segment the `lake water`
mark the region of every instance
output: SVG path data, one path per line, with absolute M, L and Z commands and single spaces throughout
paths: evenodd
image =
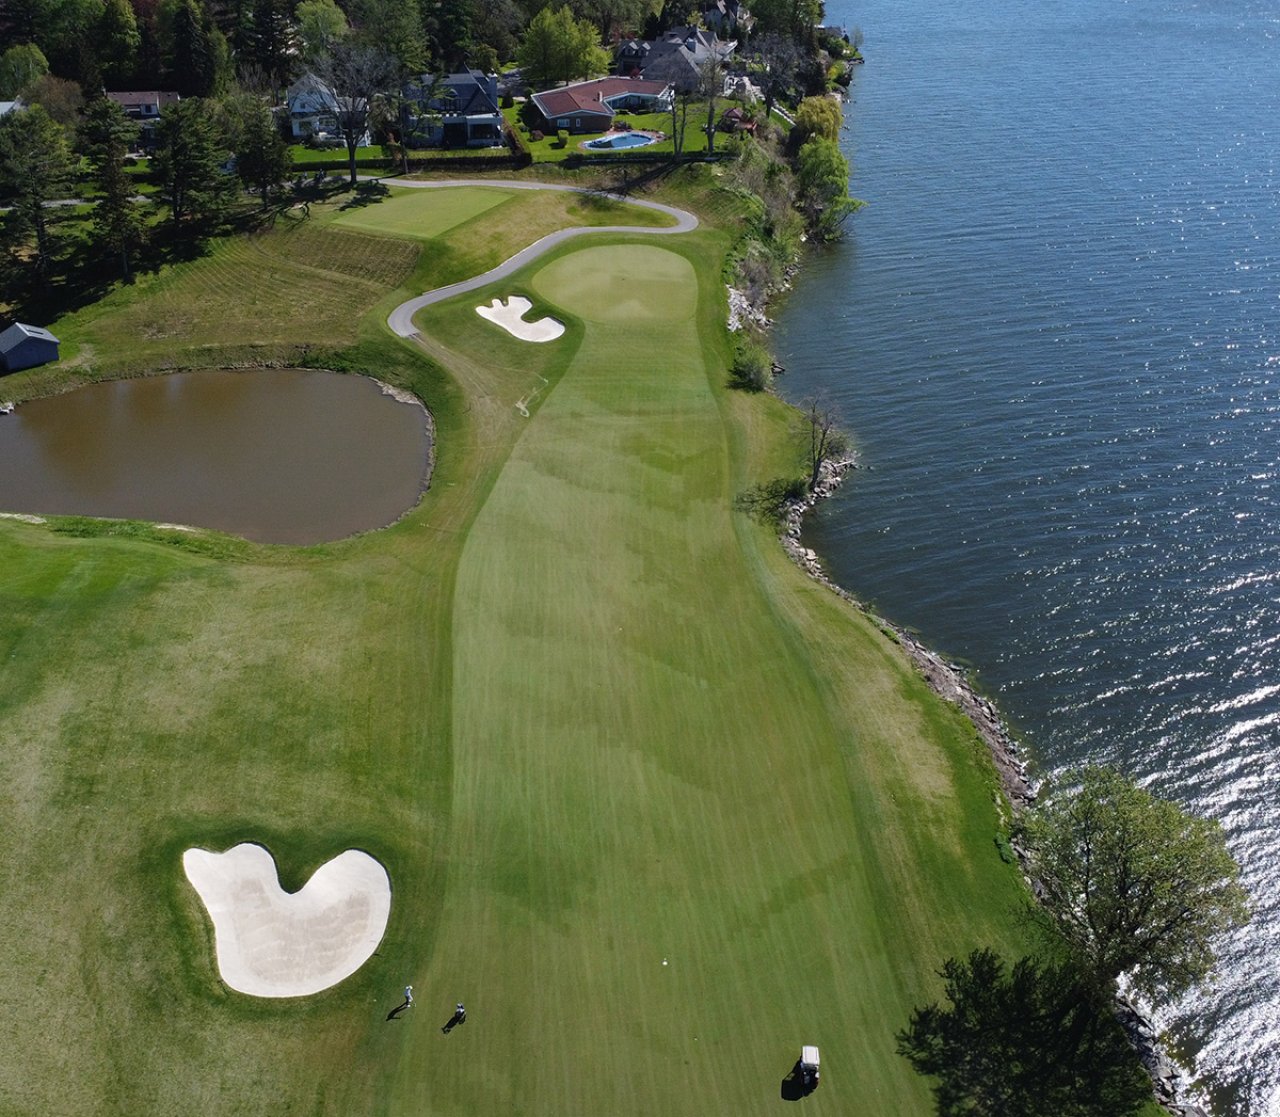
M 214 370 L 102 383 L 21 405 L 12 415 L 0 416 L 0 511 L 141 519 L 218 529 L 264 543 L 314 544 L 391 524 L 416 503 L 428 480 L 431 445 L 425 410 L 394 400 L 368 378 L 294 369 L 239 371 Z
M 1086 760 L 1115 762 L 1156 790 L 1221 820 L 1258 906 L 1254 924 L 1225 945 L 1219 985 L 1179 1006 L 1175 1017 L 1222 1114 L 1280 1115 L 1280 460 L 1280 9 L 1273 0 L 1067 0 L 1057 4 L 830 0 L 828 20 L 863 27 L 867 59 L 853 85 L 844 145 L 855 167 L 854 192 L 871 204 L 851 220 L 847 241 L 808 263 L 775 333 L 791 399 L 824 390 L 841 408 L 865 464 L 806 532 L 838 581 L 969 665 L 1030 743 L 1043 771 Z

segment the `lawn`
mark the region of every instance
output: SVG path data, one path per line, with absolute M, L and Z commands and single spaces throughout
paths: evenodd
M 929 1094 L 892 1048 L 912 1005 L 935 994 L 942 957 L 982 944 L 1020 946 L 1012 916 L 1023 886 L 996 852 L 992 773 L 970 726 L 929 692 L 878 628 L 790 565 L 769 531 L 732 510 L 733 494 L 787 462 L 788 411 L 776 400 L 726 391 L 721 263 L 730 235 L 713 227 L 663 241 L 611 234 L 565 246 L 498 286 L 424 311 L 422 348 L 391 339 L 382 325 L 391 306 L 475 262 L 534 240 L 525 204 L 588 205 L 561 195 L 525 195 L 478 208 L 474 197 L 435 203 L 459 219 L 431 240 L 395 241 L 434 212 L 398 198 L 302 229 L 321 241 L 231 242 L 66 322 L 95 369 L 137 366 L 166 352 L 240 352 L 236 329 L 262 331 L 283 349 L 305 344 L 263 277 L 275 267 L 296 301 L 318 295 L 307 327 L 327 364 L 369 372 L 420 394 L 436 417 L 438 465 L 423 504 L 395 528 L 304 551 L 74 521 L 48 528 L 0 520 L 0 795 L 0 960 L 7 1034 L 0 1111 L 48 1114 L 751 1114 L 773 1109 L 801 1042 L 823 1046 L 824 1086 L 804 1103 L 816 1113 L 926 1114 Z M 377 955 L 353 977 L 317 997 L 271 1003 L 231 993 L 218 981 L 207 922 L 178 865 L 187 844 L 222 848 L 245 838 L 269 845 L 291 890 L 340 849 L 365 848 L 387 865 L 394 886 L 391 924 Z M 551 345 L 522 344 L 476 316 L 475 304 L 519 291 L 569 326 Z M 153 341 L 114 321 L 144 322 L 167 291 L 173 333 Z M 446 1038 L 438 1031 L 457 999 L 468 1003 L 469 1022 Z M 419 1003 L 405 1019 L 384 1020 L 409 982 Z
M 528 146 L 535 162 L 561 162 L 572 155 L 608 155 L 608 152 L 593 152 L 584 148 L 583 144 L 604 134 L 599 132 L 570 135 L 566 146 L 561 146 L 555 129 L 545 134 L 541 140 L 533 140 L 531 131 L 520 122 L 520 105 L 502 110 L 509 125 L 518 130 Z M 664 133 L 665 139 L 657 143 L 632 150 L 631 154 L 661 155 L 674 153 L 674 143 L 672 139 L 672 118 L 670 113 L 637 114 L 620 115 L 619 120 L 629 124 L 632 129 Z M 705 103 L 689 107 L 683 152 L 687 154 L 704 153 L 707 147 L 706 124 L 707 115 Z M 717 136 L 717 149 L 727 149 L 728 136 Z

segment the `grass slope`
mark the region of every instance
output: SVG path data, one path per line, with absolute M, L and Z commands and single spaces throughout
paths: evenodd
M 767 532 L 730 511 L 732 493 L 778 466 L 787 418 L 777 401 L 732 396 L 723 389 L 721 260 L 727 237 L 709 230 L 655 247 L 639 236 L 578 243 L 496 289 L 426 311 L 427 355 L 390 339 L 381 326 L 388 307 L 470 259 L 529 243 L 522 225 L 478 250 L 467 237 L 497 206 L 426 244 L 406 288 L 370 281 L 354 343 L 324 359 L 413 389 L 433 407 L 440 453 L 432 490 L 418 511 L 384 532 L 305 551 L 256 547 L 209 534 L 175 540 L 140 526 L 66 521 L 55 530 L 0 520 L 0 959 L 7 1056 L 0 1068 L 0 1112 L 59 1114 L 753 1113 L 772 1106 L 801 1041 L 824 1045 L 824 1087 L 804 1104 L 821 1112 L 923 1114 L 928 1094 L 891 1049 L 911 1005 L 935 991 L 940 958 L 984 942 L 1007 946 L 1019 882 L 994 854 L 990 774 L 965 722 L 931 696 L 879 632 L 788 564 Z M 317 997 L 273 1003 L 229 993 L 217 979 L 209 927 L 178 863 L 186 844 L 221 848 L 245 838 L 269 845 L 291 889 L 342 848 L 364 847 L 387 864 L 395 889 L 390 927 L 377 955 L 353 978 Z M 234 244 L 165 275 L 192 308 L 216 280 L 241 324 L 256 314 L 261 264 Z M 518 291 L 569 324 L 562 342 L 529 347 L 477 318 L 474 303 Z M 100 367 L 131 366 L 152 351 L 109 323 L 87 313 Z M 446 1039 L 437 1029 L 456 999 L 466 999 L 472 1019 Z M 407 981 L 419 996 L 410 1020 L 383 1022 Z M 117 313 L 147 314 L 151 291 L 113 294 Z M 312 331 L 346 338 L 347 318 L 335 308 Z M 296 284 L 323 287 L 325 269 L 294 262 Z M 395 253 L 394 242 L 367 232 L 315 228 L 317 236 L 365 237 Z

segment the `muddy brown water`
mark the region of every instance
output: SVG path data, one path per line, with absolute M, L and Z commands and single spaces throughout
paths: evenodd
M 397 401 L 366 377 L 296 369 L 201 371 L 97 384 L 21 405 L 12 415 L 0 415 L 0 511 L 136 519 L 212 528 L 260 542 L 302 545 L 334 540 L 390 524 L 415 505 L 430 477 L 431 439 L 426 413 L 419 405 Z

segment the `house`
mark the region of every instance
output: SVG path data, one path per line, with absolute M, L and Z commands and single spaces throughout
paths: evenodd
M 158 120 L 163 108 L 180 100 L 179 93 L 167 91 L 129 91 L 127 92 L 106 92 L 105 97 L 121 106 L 130 119 L 143 122 Z
M 565 130 L 571 133 L 603 132 L 610 129 L 618 112 L 631 111 L 650 113 L 670 111 L 674 93 L 671 84 L 624 77 L 609 77 L 578 83 L 534 94 L 530 100 L 543 119 L 547 131 Z
M 297 141 L 304 141 L 313 137 L 341 137 L 339 114 L 347 99 L 338 97 L 329 85 L 312 73 L 306 72 L 287 89 L 286 99 L 291 135 Z M 358 139 L 357 146 L 366 146 L 372 141 L 367 130 Z
M 17 111 L 25 107 L 21 100 L 15 100 L 11 101 L 0 101 L 0 118 L 11 112 Z
M 736 42 L 720 40 L 715 33 L 701 28 L 688 26 L 672 29 L 659 39 L 650 41 L 630 40 L 621 44 L 616 55 L 616 70 L 619 75 L 669 83 L 679 92 L 691 92 L 699 86 L 704 66 L 715 57 L 725 62 L 736 48 Z
M 107 92 L 105 96 L 121 106 L 127 117 L 140 124 L 139 146 L 144 149 L 153 148 L 156 144 L 156 127 L 160 119 L 162 110 L 169 105 L 178 103 L 180 99 L 179 93 L 168 91 L 126 91 L 122 92 Z
M 468 69 L 439 78 L 425 74 L 403 88 L 403 125 L 405 136 L 411 146 L 446 147 L 500 147 L 504 141 L 504 119 L 499 108 L 498 80 L 496 75 Z
M 726 39 L 751 33 L 756 21 L 745 6 L 738 0 L 715 0 L 702 10 L 702 23 L 719 36 Z
M 59 340 L 46 329 L 21 323 L 15 323 L 0 333 L 0 371 L 13 372 L 59 360 Z

